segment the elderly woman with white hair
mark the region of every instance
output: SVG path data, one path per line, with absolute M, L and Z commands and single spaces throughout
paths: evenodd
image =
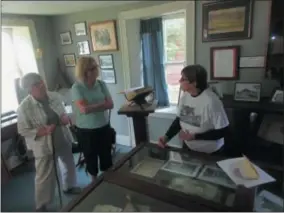
M 18 109 L 18 131 L 25 139 L 28 146 L 33 152 L 35 159 L 35 167 L 36 171 L 35 180 L 35 191 L 36 211 L 47 211 L 48 205 L 50 204 L 55 193 L 57 173 L 56 170 L 58 159 L 59 157 L 61 165 L 64 167 L 63 178 L 63 191 L 66 193 L 80 193 L 80 188 L 76 187 L 76 171 L 72 151 L 72 147 L 71 143 L 73 138 L 71 133 L 67 126 L 70 122 L 69 118 L 65 113 L 65 109 L 57 93 L 47 91 L 46 87 L 40 75 L 33 73 L 28 73 L 21 80 L 21 86 L 29 92 L 29 94 L 21 103 Z

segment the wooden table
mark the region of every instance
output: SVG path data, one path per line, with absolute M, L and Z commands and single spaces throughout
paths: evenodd
M 137 105 L 130 106 L 126 104 L 121 107 L 118 112 L 119 115 L 125 115 L 128 117 L 132 117 L 134 129 L 136 145 L 146 141 L 149 141 L 148 129 L 147 118 L 150 113 L 154 113 L 156 108 L 157 108 L 157 102 L 156 99 L 153 103 L 145 105 L 143 105 L 143 110 Z

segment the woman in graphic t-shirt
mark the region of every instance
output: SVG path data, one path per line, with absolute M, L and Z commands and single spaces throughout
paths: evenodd
M 179 82 L 184 93 L 180 100 L 178 112 L 177 116 L 169 128 L 165 135 L 159 138 L 159 147 L 165 147 L 166 143 L 172 139 L 179 132 L 179 137 L 187 146 L 190 150 L 207 153 L 215 153 L 219 151 L 224 144 L 224 137 L 228 130 L 229 122 L 221 101 L 215 93 L 208 87 L 207 80 L 207 72 L 201 65 L 191 65 L 184 68 L 181 72 L 181 78 Z

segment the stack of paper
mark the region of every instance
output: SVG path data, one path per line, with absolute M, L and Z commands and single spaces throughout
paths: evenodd
M 268 174 L 257 166 L 249 161 L 246 157 L 239 157 L 241 158 L 237 158 L 225 160 L 217 162 L 217 163 L 220 167 L 231 179 L 236 185 L 242 185 L 248 188 L 267 183 L 275 181 L 275 179 Z

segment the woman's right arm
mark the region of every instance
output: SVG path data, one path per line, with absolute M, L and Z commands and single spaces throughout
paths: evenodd
M 173 121 L 171 125 L 167 131 L 165 135 L 166 136 L 166 140 L 167 142 L 171 140 L 181 129 L 180 122 L 180 118 L 178 117 L 176 117 L 174 121 Z
M 41 137 L 50 134 L 53 130 L 54 129 L 52 125 L 39 128 L 33 128 L 27 118 L 24 112 L 25 110 L 21 108 L 24 106 L 20 107 L 19 108 L 17 112 L 17 125 L 18 133 L 22 136 L 26 138 L 30 138 L 34 140 L 38 139 L 37 138 L 37 137 Z
M 86 114 L 87 114 L 99 111 L 104 111 L 105 109 L 105 102 L 100 103 L 96 104 L 88 104 L 88 103 L 84 98 L 81 93 L 78 87 L 77 86 L 73 86 L 71 90 L 72 94 L 72 99 L 74 102 L 75 106 L 79 109 L 81 113 Z

